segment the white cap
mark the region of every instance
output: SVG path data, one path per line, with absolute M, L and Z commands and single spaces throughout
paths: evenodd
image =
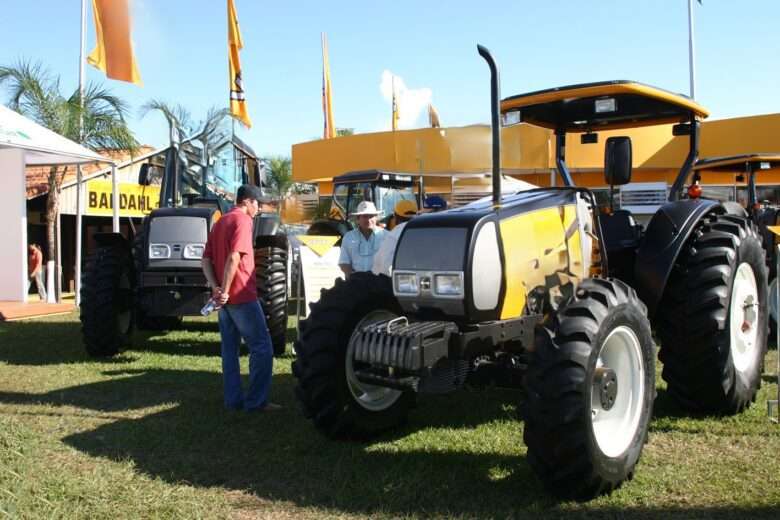
M 379 212 L 373 202 L 367 201 L 363 201 L 358 204 L 356 211 L 352 213 L 352 216 L 367 215 L 378 215 Z

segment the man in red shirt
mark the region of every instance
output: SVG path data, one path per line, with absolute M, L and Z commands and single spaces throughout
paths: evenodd
M 253 219 L 258 212 L 260 202 L 263 197 L 260 189 L 250 185 L 243 185 L 238 189 L 236 206 L 215 223 L 208 238 L 201 264 L 215 301 L 220 305 L 219 318 L 225 406 L 231 409 L 244 409 L 248 411 L 275 411 L 282 407 L 268 401 L 272 370 L 273 356 L 272 343 L 262 310 L 257 298 L 253 241 Z M 250 382 L 246 395 L 242 391 L 240 376 L 239 348 L 242 337 L 250 350 L 249 359 Z
M 30 244 L 28 247 L 28 291 L 32 281 L 35 281 L 38 293 L 41 301 L 47 301 L 47 296 L 43 281 L 43 270 L 42 272 L 43 254 L 41 248 L 36 244 Z

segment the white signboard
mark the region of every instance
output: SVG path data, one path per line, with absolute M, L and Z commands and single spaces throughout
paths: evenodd
M 338 264 L 340 253 L 340 247 L 331 247 L 324 254 L 320 255 L 306 245 L 300 245 L 300 257 L 305 298 L 305 307 L 302 312 L 302 318 L 307 316 L 311 304 L 319 300 L 322 289 L 328 289 L 334 286 L 336 278 L 345 278 Z

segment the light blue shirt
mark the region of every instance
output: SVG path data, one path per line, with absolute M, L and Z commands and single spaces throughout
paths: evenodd
M 384 239 L 386 234 L 385 230 L 376 227 L 367 240 L 359 229 L 352 230 L 345 234 L 342 240 L 339 265 L 349 264 L 355 272 L 371 271 L 375 255 L 379 249 Z

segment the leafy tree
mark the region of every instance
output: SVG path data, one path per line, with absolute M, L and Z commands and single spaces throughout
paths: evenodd
M 337 128 L 336 131 L 336 135 L 337 137 L 346 136 L 350 136 L 354 135 L 354 128 Z
M 289 193 L 293 191 L 295 186 L 292 175 L 292 166 L 290 157 L 282 156 L 275 156 L 264 159 L 266 167 L 267 181 L 273 193 L 280 198 L 286 197 Z
M 83 103 L 78 88 L 68 97 L 62 94 L 59 77 L 51 75 L 41 64 L 20 60 L 16 65 L 0 67 L 0 85 L 4 85 L 9 95 L 8 107 L 33 120 L 56 133 L 98 152 L 121 150 L 135 152 L 139 146 L 125 120 L 129 105 L 100 85 L 91 83 L 85 87 Z M 48 252 L 49 258 L 56 258 L 55 226 L 59 212 L 59 200 L 63 180 L 68 170 L 67 166 L 52 166 L 49 171 L 46 211 Z

